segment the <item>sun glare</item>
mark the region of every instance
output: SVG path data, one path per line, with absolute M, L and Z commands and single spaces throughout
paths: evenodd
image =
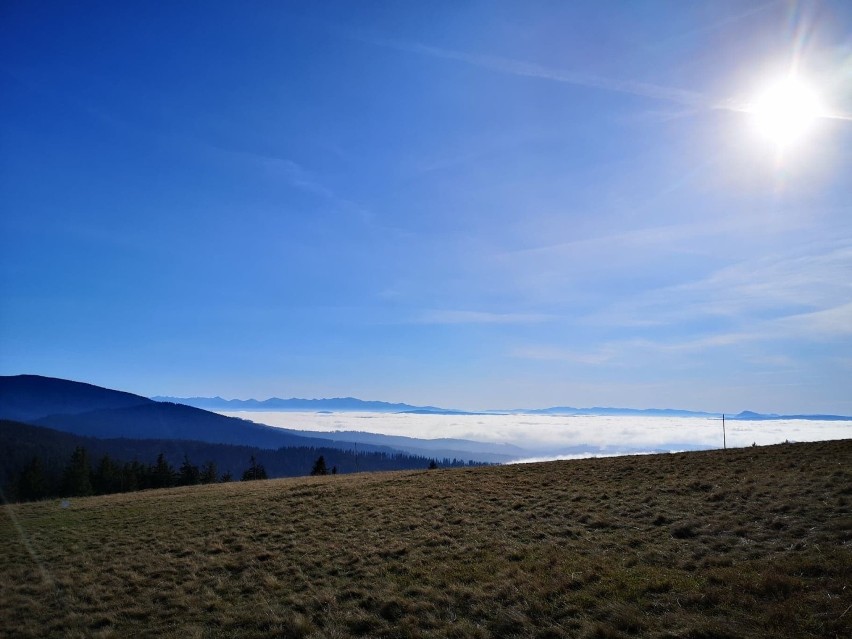
M 800 143 L 811 133 L 822 110 L 818 96 L 806 83 L 796 76 L 790 76 L 778 80 L 766 87 L 748 110 L 753 116 L 756 129 L 760 135 L 781 149 L 785 149 Z

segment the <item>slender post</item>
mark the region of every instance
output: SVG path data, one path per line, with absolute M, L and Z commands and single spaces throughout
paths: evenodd
M 725 415 L 724 413 L 722 417 L 723 435 L 723 450 L 726 450 L 726 440 L 725 419 Z

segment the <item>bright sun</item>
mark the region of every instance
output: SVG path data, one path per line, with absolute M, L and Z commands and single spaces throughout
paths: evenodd
M 821 103 L 816 93 L 801 79 L 792 75 L 778 80 L 767 86 L 751 106 L 749 111 L 753 116 L 756 129 L 764 138 L 773 143 L 781 150 L 797 145 L 812 131 L 822 111 Z

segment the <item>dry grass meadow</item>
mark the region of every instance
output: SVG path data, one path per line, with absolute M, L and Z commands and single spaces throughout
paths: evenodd
M 852 440 L 848 441 L 733 450 L 466 469 L 348 475 L 227 484 L 78 499 L 62 509 L 59 500 L 4 506 L 0 521 L 0 635 L 7 637 L 523 637 L 852 637 Z

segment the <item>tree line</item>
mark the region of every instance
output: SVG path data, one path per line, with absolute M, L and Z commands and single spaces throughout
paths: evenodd
M 0 501 L 20 501 L 79 494 L 103 494 L 217 481 L 267 477 L 271 478 L 329 474 L 479 465 L 475 462 L 458 459 L 437 459 L 397 452 L 302 446 L 269 449 L 181 440 L 102 439 L 82 436 L 0 419 Z M 85 462 L 81 461 L 78 449 L 84 449 Z M 192 460 L 207 460 L 198 466 Z
M 193 464 L 186 455 L 178 469 L 168 462 L 163 452 L 158 455 L 155 462 L 147 465 L 135 460 L 123 463 L 105 454 L 93 464 L 86 447 L 76 446 L 67 463 L 59 474 L 52 471 L 39 456 L 34 456 L 24 467 L 11 487 L 11 493 L 5 496 L 10 501 L 33 501 L 54 497 L 77 497 L 139 491 L 140 490 L 229 482 L 235 480 L 229 470 L 219 475 L 216 463 L 210 459 L 200 466 Z M 265 468 L 252 454 L 248 466 L 241 475 L 241 481 L 263 480 L 270 478 Z M 337 465 L 328 468 L 324 455 L 320 455 L 313 464 L 310 474 L 314 476 L 333 475 L 339 474 Z M 465 465 L 464 461 L 444 459 L 444 465 L 449 467 Z M 436 460 L 430 460 L 428 469 L 439 468 Z M 469 461 L 467 465 L 478 465 Z
M 199 466 L 193 463 L 185 456 L 182 464 L 176 469 L 161 452 L 153 464 L 143 464 L 137 460 L 122 463 L 105 454 L 93 464 L 86 447 L 77 446 L 60 474 L 52 473 L 43 460 L 37 455 L 22 469 L 14 485 L 12 498 L 18 501 L 30 501 L 53 497 L 75 497 L 130 492 L 147 489 L 197 485 L 233 481 L 231 472 L 219 473 L 215 461 L 207 461 Z M 243 481 L 267 479 L 268 475 L 263 465 L 251 456 L 249 465 L 240 477 Z

